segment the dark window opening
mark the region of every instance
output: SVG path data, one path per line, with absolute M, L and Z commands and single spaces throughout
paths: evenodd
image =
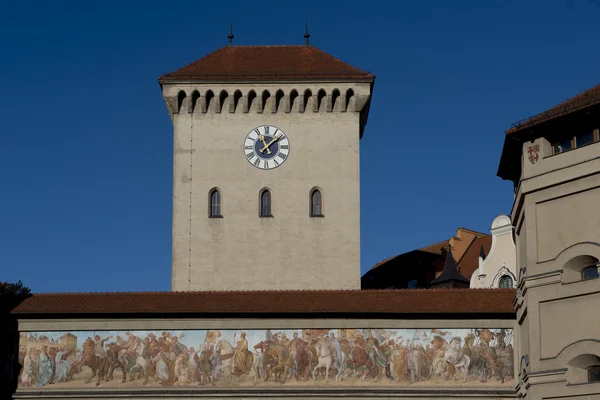
M 592 265 L 587 267 L 582 270 L 582 280 L 589 280 L 599 278 L 599 274 L 598 269 L 596 265 Z
M 592 131 L 576 136 L 575 141 L 575 146 L 578 147 L 584 146 L 590 144 L 594 142 L 594 133 L 595 132 Z
M 215 189 L 211 192 L 210 197 L 210 205 L 209 216 L 212 217 L 221 217 L 221 195 L 219 191 Z
M 566 151 L 571 150 L 572 139 L 569 139 L 564 141 L 555 143 L 553 146 L 554 148 L 554 154 L 559 154 Z
M 595 366 L 588 369 L 588 381 L 589 383 L 593 383 L 600 382 L 600 366 Z
M 322 209 L 322 197 L 321 192 L 317 189 L 312 192 L 311 197 L 311 211 L 310 215 L 313 217 L 321 217 L 323 216 Z
M 513 280 L 510 276 L 506 275 L 500 278 L 499 285 L 500 288 L 513 288 Z
M 417 287 L 417 280 L 412 280 L 408 282 L 408 289 L 416 289 Z
M 588 145 L 599 141 L 600 139 L 598 132 L 598 130 L 594 130 L 583 133 L 581 133 L 564 140 L 553 142 L 552 146 L 553 148 L 553 154 L 559 154 L 563 152 Z
M 260 198 L 260 216 L 263 217 L 272 217 L 271 210 L 271 193 L 269 190 L 265 190 L 261 193 Z

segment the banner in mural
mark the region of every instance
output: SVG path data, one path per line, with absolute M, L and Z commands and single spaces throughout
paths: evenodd
M 391 386 L 414 385 L 441 386 L 513 386 L 513 334 L 511 329 L 307 329 L 290 330 L 268 329 L 261 330 L 114 331 L 21 332 L 19 358 L 22 367 L 19 382 L 20 388 L 52 389 L 65 388 L 115 388 L 181 386 L 198 387 L 283 386 Z

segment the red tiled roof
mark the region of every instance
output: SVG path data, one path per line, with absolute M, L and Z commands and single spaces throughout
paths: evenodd
M 506 133 L 511 134 L 519 131 L 550 120 L 573 112 L 593 105 L 600 104 L 600 84 L 599 84 L 571 98 L 548 110 L 536 115 L 517 122 L 513 123 L 511 127 Z
M 483 247 L 485 254 L 488 255 L 491 248 L 492 237 L 491 235 L 487 235 L 482 237 L 476 238 L 470 245 L 465 252 L 462 257 L 459 261 L 457 265 L 459 272 L 469 280 L 473 273 L 479 266 L 479 256 L 481 247 Z
M 29 297 L 13 310 L 13 314 L 20 316 L 35 314 L 107 314 L 114 313 L 125 314 L 170 313 L 229 314 L 344 313 L 402 314 L 429 313 L 487 314 L 502 313 L 513 313 L 513 299 L 516 291 L 510 289 L 416 289 L 410 290 L 284 291 L 190 292 L 141 292 L 119 293 L 77 293 L 39 294 Z
M 373 75 L 352 66 L 332 56 L 313 46 L 228 46 L 217 50 L 194 62 L 176 71 L 162 76 L 158 81 L 163 82 L 192 79 L 197 80 L 219 80 L 252 79 L 256 80 L 283 79 L 329 79 L 374 80 Z

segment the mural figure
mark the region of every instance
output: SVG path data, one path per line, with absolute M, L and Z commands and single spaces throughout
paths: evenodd
M 89 388 L 90 384 L 103 387 L 202 386 L 219 387 L 300 385 L 317 386 L 396 386 L 407 385 L 452 386 L 467 385 L 512 386 L 514 359 L 512 329 L 396 329 L 361 329 L 249 330 L 240 331 L 196 330 L 181 331 L 33 332 L 21 335 L 19 359 L 22 366 L 19 382 L 20 390 L 54 388 Z

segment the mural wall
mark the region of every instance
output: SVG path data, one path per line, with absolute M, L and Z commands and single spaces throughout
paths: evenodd
M 287 330 L 270 330 L 89 331 L 21 333 L 19 355 L 22 368 L 18 383 L 21 389 L 89 388 L 97 386 L 103 388 L 170 386 L 214 386 L 225 387 L 256 386 L 398 386 L 408 385 L 447 386 L 463 385 L 513 386 L 513 332 L 509 329 L 331 329 Z

